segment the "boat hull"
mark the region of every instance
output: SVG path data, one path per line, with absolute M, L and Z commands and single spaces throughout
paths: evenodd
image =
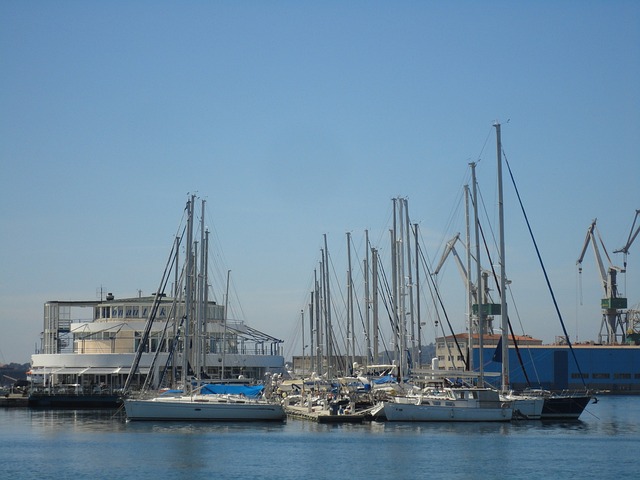
M 531 420 L 538 420 L 542 418 L 542 414 L 544 407 L 544 398 L 507 396 L 504 400 L 511 402 L 513 410 L 513 417 L 515 418 Z
M 247 402 L 243 403 L 237 402 L 230 403 L 182 400 L 181 399 L 157 401 L 157 399 L 143 400 L 128 399 L 124 401 L 127 418 L 131 420 L 176 421 L 282 421 L 287 417 L 281 405 L 264 402 Z
M 403 404 L 392 402 L 384 402 L 384 415 L 388 421 L 393 421 L 416 422 L 414 421 L 426 422 L 431 421 L 436 422 L 440 421 L 453 422 L 506 422 L 512 419 L 512 408 L 508 406 L 497 408 L 485 408 L 481 407 L 475 408 L 450 406 L 422 405 Z
M 573 395 L 568 395 L 566 396 L 558 396 L 548 397 L 544 399 L 544 405 L 541 418 L 544 420 L 563 419 L 578 419 L 588 404 L 592 397 L 588 395 L 581 396 Z

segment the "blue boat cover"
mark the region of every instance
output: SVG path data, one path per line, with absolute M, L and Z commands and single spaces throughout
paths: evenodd
M 372 381 L 376 384 L 392 383 L 396 383 L 396 378 L 392 375 L 387 375 L 374 380 Z
M 172 389 L 174 390 L 167 390 L 161 393 L 161 396 L 167 395 L 167 396 L 184 393 L 183 390 L 178 390 Z
M 260 397 L 265 386 L 230 385 L 232 384 L 206 384 L 201 389 L 201 394 L 228 394 L 243 395 L 249 398 L 255 398 Z

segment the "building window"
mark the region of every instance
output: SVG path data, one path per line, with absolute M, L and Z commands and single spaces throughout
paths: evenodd
M 592 376 L 593 379 L 608 379 L 610 378 L 610 374 L 608 373 L 593 373 Z

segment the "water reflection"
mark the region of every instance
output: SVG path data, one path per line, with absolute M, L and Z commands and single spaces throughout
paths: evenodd
M 109 431 L 123 431 L 125 427 L 125 417 L 124 412 L 113 410 L 66 410 L 44 409 L 32 409 L 27 411 L 32 426 L 44 429 L 56 430 L 58 429 L 71 430 L 80 432 Z

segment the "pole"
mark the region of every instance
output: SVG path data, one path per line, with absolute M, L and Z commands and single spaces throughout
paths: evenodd
M 508 392 L 510 382 L 509 375 L 509 338 L 508 319 L 506 297 L 506 281 L 505 258 L 504 210 L 502 176 L 502 167 L 501 126 L 498 122 L 493 125 L 496 129 L 498 184 L 499 208 L 500 263 L 501 267 L 500 283 L 501 305 L 501 315 L 502 363 L 502 392 Z

